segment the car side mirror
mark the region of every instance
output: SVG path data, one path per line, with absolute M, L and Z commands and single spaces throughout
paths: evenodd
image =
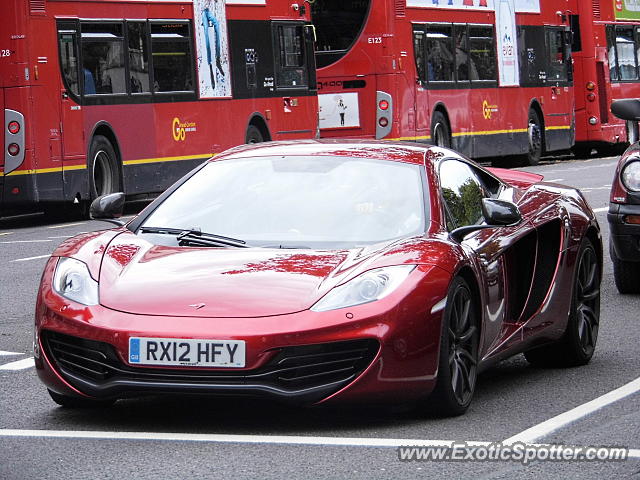
M 123 192 L 119 192 L 100 196 L 93 200 L 90 206 L 89 214 L 91 219 L 107 221 L 121 227 L 125 223 L 117 219 L 122 216 L 125 200 L 125 195 Z
M 617 117 L 624 120 L 631 121 L 640 121 L 640 99 L 626 99 L 616 100 L 612 102 L 611 107 L 611 112 Z
M 482 210 L 484 218 L 487 224 L 493 226 L 505 226 L 518 224 L 523 219 L 517 205 L 508 201 L 490 198 L 482 198 Z
M 508 201 L 490 198 L 483 198 L 481 206 L 485 223 L 460 227 L 452 231 L 450 235 L 457 243 L 461 242 L 464 238 L 468 234 L 478 230 L 503 226 L 511 226 L 516 225 L 522 221 L 522 217 L 517 205 Z

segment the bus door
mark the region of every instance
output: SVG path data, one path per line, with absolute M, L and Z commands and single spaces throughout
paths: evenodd
M 60 134 L 62 142 L 63 169 L 70 164 L 75 164 L 84 157 L 85 149 L 85 144 L 83 132 L 83 118 L 79 99 L 81 82 L 91 82 L 91 72 L 85 71 L 81 79 L 78 58 L 78 35 L 77 22 L 58 22 L 58 42 L 59 46 L 61 71 L 63 83 L 59 92 L 60 104 Z
M 547 60 L 547 74 L 546 79 L 547 91 L 545 95 L 544 113 L 546 150 L 556 150 L 567 149 L 573 146 L 573 107 L 574 103 L 572 86 L 573 80 L 570 45 L 570 32 L 564 27 L 545 27 L 545 33 Z
M 415 136 L 417 141 L 423 141 L 429 139 L 430 133 L 430 127 L 429 123 L 430 111 L 429 96 L 427 88 L 426 53 L 426 33 L 423 25 L 413 25 L 413 49 L 416 71 L 415 85 L 413 88 L 415 92 L 414 99 L 414 120 Z

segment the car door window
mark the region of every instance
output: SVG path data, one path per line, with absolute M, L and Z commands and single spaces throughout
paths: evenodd
M 439 169 L 439 175 L 442 199 L 446 211 L 447 225 L 449 231 L 463 226 L 477 224 L 483 220 L 482 211 L 482 198 L 486 196 L 482 184 L 470 166 L 463 162 L 451 159 L 442 162 Z

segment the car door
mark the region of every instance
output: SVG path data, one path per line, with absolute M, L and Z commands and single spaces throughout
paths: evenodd
M 527 251 L 536 252 L 536 236 L 527 220 L 515 225 L 483 229 L 469 234 L 462 240 L 461 246 L 470 257 L 475 259 L 480 275 L 480 288 L 485 301 L 482 307 L 483 324 L 479 351 L 482 358 L 501 351 L 522 340 L 521 316 L 526 304 L 533 275 L 533 267 L 521 258 Z M 507 186 L 488 173 L 462 160 L 451 158 L 441 162 L 439 166 L 439 178 L 448 231 L 464 226 L 483 223 L 481 202 L 483 198 L 491 197 L 514 201 L 515 190 Z M 515 274 L 519 277 L 518 281 L 513 282 Z

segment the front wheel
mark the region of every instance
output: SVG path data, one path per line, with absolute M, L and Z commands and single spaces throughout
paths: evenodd
M 256 126 L 250 125 L 247 130 L 246 137 L 246 142 L 244 143 L 250 144 L 261 143 L 265 140 L 260 130 Z
M 431 129 L 431 138 L 432 144 L 440 147 L 451 148 L 451 134 L 449 125 L 443 113 L 437 110 L 433 115 Z
M 564 367 L 584 365 L 588 363 L 593 356 L 598 336 L 600 312 L 600 268 L 595 247 L 588 238 L 584 238 L 578 255 L 574 277 L 571 307 L 566 329 L 562 338 L 555 343 L 526 352 L 525 357 L 532 365 L 548 367 Z
M 477 364 L 479 337 L 477 311 L 474 298 L 466 281 L 460 277 L 455 277 L 449 289 L 444 313 L 440 349 L 438 373 L 436 387 L 428 400 L 430 409 L 444 416 L 455 416 L 463 414 L 468 409 L 474 393 L 477 377 Z
M 121 191 L 120 184 L 120 174 L 119 165 L 115 151 L 112 145 L 108 139 L 101 135 L 96 135 L 93 139 L 89 151 L 88 163 L 89 185 L 89 203 L 99 196 Z
M 620 294 L 635 294 L 640 293 L 640 262 L 630 262 L 621 260 L 613 254 L 612 255 L 613 270 L 615 283 Z

